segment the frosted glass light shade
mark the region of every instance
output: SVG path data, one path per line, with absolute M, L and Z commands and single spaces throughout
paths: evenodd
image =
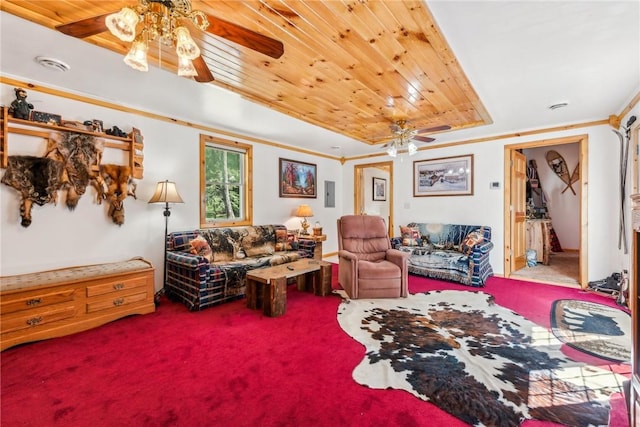
M 411 156 L 417 153 L 418 150 L 416 145 L 412 142 L 410 142 L 407 147 L 409 156 Z
M 148 71 L 147 53 L 148 49 L 148 45 L 144 42 L 140 40 L 136 40 L 132 45 L 131 49 L 125 57 L 124 62 L 131 67 L 139 71 Z
M 176 51 L 179 57 L 188 59 L 192 60 L 200 56 L 200 50 L 194 41 L 191 37 L 189 32 L 187 28 L 182 26 L 175 29 L 174 33 L 176 38 Z
M 387 154 L 391 157 L 396 157 L 397 155 L 397 149 L 395 144 L 394 144 L 390 146 L 389 146 L 387 150 Z
M 120 39 L 120 40 L 130 42 L 134 40 L 136 33 L 136 27 L 139 21 L 139 16 L 132 8 L 125 7 L 118 12 L 108 15 L 105 20 L 105 24 L 112 34 Z
M 188 77 L 193 76 L 197 76 L 197 72 L 191 60 L 183 57 L 179 57 L 178 68 L 178 72 L 177 72 L 179 76 L 186 76 Z

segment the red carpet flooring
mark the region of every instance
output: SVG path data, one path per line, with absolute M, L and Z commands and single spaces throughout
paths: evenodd
M 247 309 L 244 299 L 198 312 L 188 312 L 183 305 L 164 301 L 153 314 L 129 317 L 86 332 L 8 349 L 1 353 L 1 426 L 385 426 L 461 426 L 466 425 L 435 407 L 399 390 L 371 390 L 356 384 L 350 374 L 362 357 L 363 347 L 345 334 L 336 322 L 336 311 L 341 299 L 337 296 L 317 297 L 289 286 L 286 315 L 278 318 L 264 317 L 260 312 Z M 613 300 L 575 290 L 492 277 L 483 291 L 494 295 L 498 304 L 508 307 L 542 326 L 550 327 L 550 303 L 559 298 L 577 298 L 615 306 Z M 471 289 L 463 286 L 410 276 L 410 291 L 414 293 L 438 289 Z M 567 348 L 566 353 L 574 359 L 601 366 L 610 366 L 619 373 L 628 373 L 629 365 L 614 365 Z M 612 427 L 628 426 L 623 401 L 619 396 L 612 400 Z M 551 426 L 555 424 L 529 421 L 525 427 Z

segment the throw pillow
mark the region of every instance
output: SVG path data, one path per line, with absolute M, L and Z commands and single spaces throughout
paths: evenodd
M 213 259 L 213 253 L 211 248 L 206 240 L 202 236 L 198 236 L 193 239 L 189 241 L 190 248 L 188 252 L 194 255 L 198 255 L 204 257 L 210 263 Z
M 400 226 L 400 230 L 402 239 L 402 246 L 420 246 L 420 233 L 418 228 L 407 227 L 405 226 Z
M 289 251 L 298 249 L 298 243 L 296 234 L 287 230 L 277 229 L 276 232 L 276 242 L 275 251 Z
M 483 243 L 484 239 L 482 230 L 477 230 L 469 233 L 462 242 L 460 246 L 460 251 L 464 254 L 468 255 L 472 252 L 473 248 L 476 244 Z

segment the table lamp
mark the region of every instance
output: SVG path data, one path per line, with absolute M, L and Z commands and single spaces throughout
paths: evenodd
M 313 213 L 311 207 L 306 204 L 302 204 L 296 209 L 295 216 L 302 218 L 301 222 L 301 226 L 303 230 L 302 233 L 304 235 L 309 235 L 308 229 L 310 225 L 307 220 L 308 217 L 312 217 Z

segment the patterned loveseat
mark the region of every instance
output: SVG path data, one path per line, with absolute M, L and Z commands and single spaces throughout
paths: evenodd
M 439 279 L 453 281 L 475 287 L 480 287 L 484 286 L 486 279 L 494 274 L 489 259 L 489 253 L 493 246 L 491 239 L 491 228 L 486 226 L 451 224 L 421 223 L 410 223 L 405 227 L 401 227 L 401 237 L 392 237 L 392 246 L 397 249 L 411 253 L 408 267 L 409 273 Z
M 192 311 L 201 310 L 209 306 L 243 297 L 245 293 L 245 278 L 248 270 L 291 262 L 303 258 L 313 258 L 315 244 L 313 240 L 296 239 L 283 225 L 262 225 L 227 228 L 200 229 L 170 233 L 167 237 L 166 245 L 166 275 L 165 292 L 168 298 L 182 302 Z

